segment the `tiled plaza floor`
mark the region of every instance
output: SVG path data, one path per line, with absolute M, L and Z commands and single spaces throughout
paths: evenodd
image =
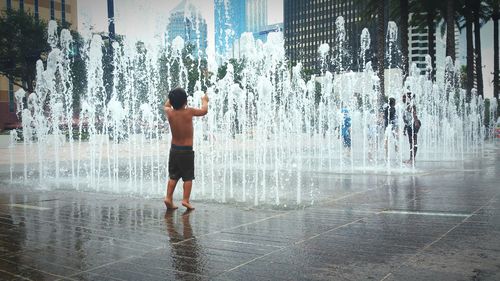
M 500 151 L 495 150 L 482 160 L 469 161 L 463 170 L 440 171 L 418 176 L 394 176 L 384 181 L 366 181 L 366 185 L 337 182 L 343 190 L 342 196 L 326 198 L 313 206 L 297 210 L 278 210 L 202 202 L 195 202 L 197 209 L 191 212 L 181 209 L 167 213 L 160 199 L 145 199 L 113 195 L 64 191 L 38 191 L 0 187 L 0 280 L 500 280 Z

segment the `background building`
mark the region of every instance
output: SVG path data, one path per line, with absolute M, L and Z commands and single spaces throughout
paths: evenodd
M 424 74 L 426 70 L 425 58 L 429 52 L 428 39 L 428 30 L 426 26 L 421 27 L 413 26 L 409 26 L 409 62 L 411 66 L 414 62 L 421 71 L 421 74 Z M 436 56 L 436 61 L 433 62 L 433 67 L 436 71 L 437 79 L 444 75 L 444 69 L 439 69 L 445 67 L 446 49 L 446 36 L 441 36 L 441 25 L 437 25 L 434 34 L 434 48 Z M 459 58 L 460 34 L 458 29 L 455 25 L 455 49 L 456 57 Z M 410 22 L 412 16 L 410 13 Z
M 76 30 L 78 25 L 77 0 L 0 0 L 0 10 L 13 9 L 20 9 L 32 14 L 43 21 L 56 20 L 62 23 L 68 23 L 72 29 Z M 5 77 L 0 75 L 0 130 L 14 127 L 18 121 L 16 114 L 16 109 L 14 95 L 18 88 L 10 80 Z
M 185 0 L 183 0 L 178 6 L 171 11 L 167 32 L 168 39 L 170 43 L 178 36 L 184 39 L 185 44 L 190 44 L 194 47 L 193 54 L 197 57 L 200 53 L 197 51 L 201 51 L 202 56 L 206 56 L 207 40 L 207 24 L 197 9 L 192 4 Z
M 257 32 L 267 25 L 267 16 L 268 18 L 267 9 L 267 0 L 247 0 L 246 5 L 246 31 L 253 32 Z
M 267 25 L 263 26 L 254 32 L 253 33 L 254 39 L 257 40 L 261 40 L 262 42 L 266 42 L 268 34 L 274 32 L 282 32 L 283 30 L 283 23 L 276 23 L 278 24 Z
M 276 23 L 278 24 L 268 25 L 263 27 L 259 30 L 252 33 L 255 41 L 259 40 L 263 42 L 263 43 L 267 42 L 267 38 L 269 34 L 269 33 L 276 32 L 282 32 L 283 30 L 283 24 L 281 23 Z M 239 59 L 242 58 L 241 47 L 241 38 L 238 39 L 234 41 L 230 55 L 231 58 Z
M 218 55 L 225 56 L 229 53 L 233 45 L 234 41 L 240 37 L 242 33 L 244 33 L 246 29 L 246 0 L 233 0 L 229 1 L 225 0 L 215 0 L 214 6 L 215 36 L 215 50 Z
M 332 0 L 328 1 L 320 0 L 284 0 L 284 29 L 285 47 L 288 58 L 294 63 L 301 61 L 306 69 L 318 72 L 320 67 L 318 52 L 318 47 L 324 43 L 328 43 L 332 49 L 336 45 L 337 30 L 335 22 L 340 15 L 345 19 L 345 38 L 344 53 L 349 54 L 346 58 L 344 67 L 347 69 L 357 69 L 359 65 L 358 57 L 360 46 L 360 37 L 362 29 L 366 27 L 370 30 L 372 46 L 372 50 L 375 46 L 375 28 L 374 21 L 367 21 L 363 19 L 363 13 L 365 13 L 365 2 L 352 0 Z

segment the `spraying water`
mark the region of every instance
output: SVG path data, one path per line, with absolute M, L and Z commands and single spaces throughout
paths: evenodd
M 361 46 L 350 46 L 361 51 L 362 72 L 347 71 L 344 20 L 340 18 L 336 20 L 338 45 L 331 49 L 326 43 L 319 47 L 318 54 L 323 66 L 321 76 L 304 76 L 300 62 L 290 70 L 285 55 L 283 33 L 270 33 L 266 43 L 254 39 L 251 33 L 243 34 L 240 42 L 244 64 L 240 70 L 228 62 L 225 77 L 210 76 L 208 93 L 211 98 L 209 114 L 194 123 L 198 189 L 193 190 L 193 198 L 245 202 L 253 204 L 302 204 L 313 173 L 416 173 L 419 167 L 403 166 L 403 153 L 410 150 L 401 129 L 395 139 L 399 144 L 400 152 L 387 155 L 384 151 L 384 133 L 378 101 L 380 83 L 366 55 L 372 46 L 368 29 L 361 31 Z M 166 179 L 170 135 L 162 110 L 166 97 L 159 90 L 160 81 L 166 80 L 169 87 L 187 87 L 189 80 L 187 67 L 183 63 L 184 40 L 178 37 L 164 50 L 137 47 L 133 42 L 113 43 L 113 87 L 106 91 L 103 74 L 103 40 L 98 34 L 87 40 L 82 51 L 85 55 L 87 87 L 79 108 L 73 108 L 69 51 L 72 40 L 69 31 L 63 30 L 59 36 L 54 21 L 49 23 L 49 42 L 52 48 L 45 68 L 42 62 L 37 62 L 37 80 L 35 92 L 28 95 L 27 108 L 22 108 L 23 141 L 20 145 L 15 134 L 11 135 L 11 151 L 23 148 L 25 160 L 22 175 L 18 178 L 11 168 L 11 180 L 51 187 L 152 196 L 162 196 Z M 423 125 L 419 135 L 419 160 L 462 160 L 481 154 L 485 135 L 483 123 L 484 101 L 476 96 L 466 103 L 465 94 L 453 81 L 459 73 L 452 61 L 447 61 L 445 85 L 437 85 L 413 65 L 405 83 L 390 83 L 386 93 L 400 101 L 406 90 L 411 90 Z M 351 147 L 346 147 L 341 135 L 341 128 L 347 111 L 351 120 Z M 189 101 L 192 106 L 198 106 L 201 94 L 201 76 Z M 397 39 L 397 27 L 391 22 L 387 36 L 390 47 Z M 337 73 L 328 72 L 328 55 L 336 66 Z M 157 63 L 162 55 L 168 58 L 162 66 Z M 167 76 L 160 76 L 160 67 L 166 67 Z M 19 101 L 26 95 L 20 92 L 16 97 Z M 403 107 L 397 107 L 398 114 L 402 114 Z

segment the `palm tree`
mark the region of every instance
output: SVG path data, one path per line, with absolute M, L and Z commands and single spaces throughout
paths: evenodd
M 447 34 L 446 35 L 446 56 L 450 56 L 455 62 L 456 58 L 455 35 L 455 0 L 447 0 L 446 11 L 446 18 L 445 16 Z
M 385 59 L 385 1 L 379 0 L 381 1 L 377 1 L 377 32 L 376 30 L 377 36 L 377 59 L 378 75 L 380 82 L 380 100 L 381 104 L 385 93 L 384 81 Z
M 474 0 L 465 0 L 463 4 L 459 8 L 459 12 L 462 16 L 462 23 L 460 29 L 466 29 L 466 64 L 467 79 L 466 88 L 467 94 L 470 97 L 474 82 L 474 57 L 473 34 L 473 19 L 472 8 Z
M 489 3 L 492 11 L 491 14 L 491 18 L 493 22 L 494 30 L 494 81 L 493 79 L 494 87 L 494 97 L 498 99 L 499 97 L 499 60 L 499 53 L 500 49 L 499 42 L 499 27 L 498 23 L 500 16 L 499 5 L 500 7 L 500 0 L 490 0 Z
M 401 55 L 403 75 L 405 78 L 409 73 L 409 16 L 411 3 L 415 0 L 388 0 L 384 5 L 389 6 L 389 20 L 396 22 L 399 28 L 399 34 L 401 38 Z M 369 1 L 372 2 L 371 6 L 380 5 L 380 1 L 374 0 Z
M 384 91 L 384 79 L 385 57 L 386 21 L 387 15 L 385 14 L 386 6 L 389 6 L 389 17 L 393 20 L 399 23 L 401 38 L 401 47 L 403 74 L 406 78 L 409 72 L 408 61 L 409 61 L 408 48 L 408 44 L 409 40 L 408 35 L 408 22 L 410 2 L 415 0 L 357 0 L 360 6 L 364 8 L 365 12 L 362 17 L 364 20 L 364 24 L 371 25 L 376 16 L 376 52 L 377 54 L 376 59 L 378 67 L 377 71 L 381 84 L 381 94 L 383 97 Z
M 409 73 L 409 35 L 408 37 L 409 29 L 409 0 L 400 0 L 399 3 L 400 25 L 401 41 L 402 62 L 403 68 L 403 76 L 406 77 Z
M 480 29 L 483 23 L 482 21 L 483 17 L 482 1 L 477 0 L 473 2 L 472 9 L 474 29 L 474 41 L 475 59 L 476 59 L 475 63 L 477 90 L 478 95 L 482 96 L 484 95 L 483 90 L 483 83 L 482 66 L 481 43 Z
M 115 24 L 114 19 L 115 21 L 114 14 L 114 0 L 108 0 L 107 3 L 108 21 L 108 25 L 109 37 L 111 41 L 115 40 Z M 110 48 L 111 50 L 113 49 L 111 48 Z

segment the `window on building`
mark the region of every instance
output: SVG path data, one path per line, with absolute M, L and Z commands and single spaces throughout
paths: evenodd
M 50 12 L 51 20 L 55 20 L 55 0 L 50 0 Z
M 11 9 L 12 7 L 12 5 L 11 0 L 6 0 L 6 3 L 7 9 Z
M 24 0 L 19 0 L 19 9 L 20 11 L 24 11 Z
M 15 110 L 14 92 L 14 86 L 13 81 L 9 79 L 9 87 L 8 91 L 9 99 L 9 112 L 14 112 Z

